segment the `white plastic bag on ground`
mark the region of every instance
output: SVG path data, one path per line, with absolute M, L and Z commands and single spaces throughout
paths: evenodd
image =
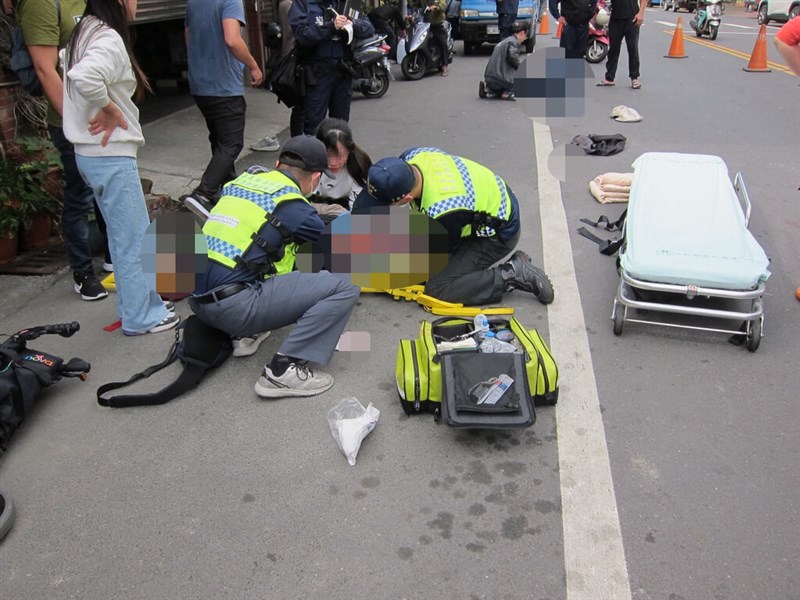
M 381 412 L 370 403 L 365 409 L 356 398 L 345 398 L 328 412 L 328 421 L 331 432 L 339 447 L 346 457 L 351 466 L 356 465 L 356 457 L 362 441 L 374 428 Z

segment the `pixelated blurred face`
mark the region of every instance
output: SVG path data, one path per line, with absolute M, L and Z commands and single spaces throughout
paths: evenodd
M 334 149 L 327 149 L 328 169 L 332 172 L 336 173 L 346 166 L 347 161 L 349 157 L 349 150 L 340 143 L 342 142 L 337 142 L 337 147 Z
M 176 212 L 159 215 L 148 227 L 143 238 L 141 256 L 142 268 L 149 285 L 160 295 L 173 299 L 183 297 L 193 292 L 196 287 L 198 277 L 204 275 L 207 265 L 207 247 L 205 238 L 198 225 L 189 213 Z
M 371 214 L 345 214 L 334 220 L 325 231 L 316 245 L 302 245 L 297 255 L 297 269 L 306 272 L 315 272 L 325 269 L 333 273 L 349 274 L 350 282 L 361 287 L 380 289 L 392 289 L 423 283 L 442 270 L 446 265 L 449 258 L 448 234 L 441 225 L 424 214 L 409 212 L 406 208 L 379 207 Z

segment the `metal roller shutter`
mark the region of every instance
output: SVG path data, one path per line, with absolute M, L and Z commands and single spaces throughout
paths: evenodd
M 138 24 L 180 19 L 178 20 L 183 20 L 185 16 L 186 6 L 186 0 L 138 0 L 137 17 L 133 24 Z

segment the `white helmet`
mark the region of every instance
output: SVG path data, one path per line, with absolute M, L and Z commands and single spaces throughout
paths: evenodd
M 609 13 L 604 8 L 600 8 L 597 13 L 595 17 L 595 22 L 597 26 L 604 27 L 609 23 L 610 19 Z

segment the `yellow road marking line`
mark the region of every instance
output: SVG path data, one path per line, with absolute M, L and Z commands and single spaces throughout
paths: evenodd
M 731 56 L 749 61 L 751 55 L 746 53 L 715 43 L 697 38 L 684 33 L 684 40 L 704 46 Z M 767 60 L 767 65 L 772 69 L 787 74 L 791 76 L 795 76 L 787 66 Z M 674 35 L 674 31 L 667 31 L 662 31 L 670 35 Z

